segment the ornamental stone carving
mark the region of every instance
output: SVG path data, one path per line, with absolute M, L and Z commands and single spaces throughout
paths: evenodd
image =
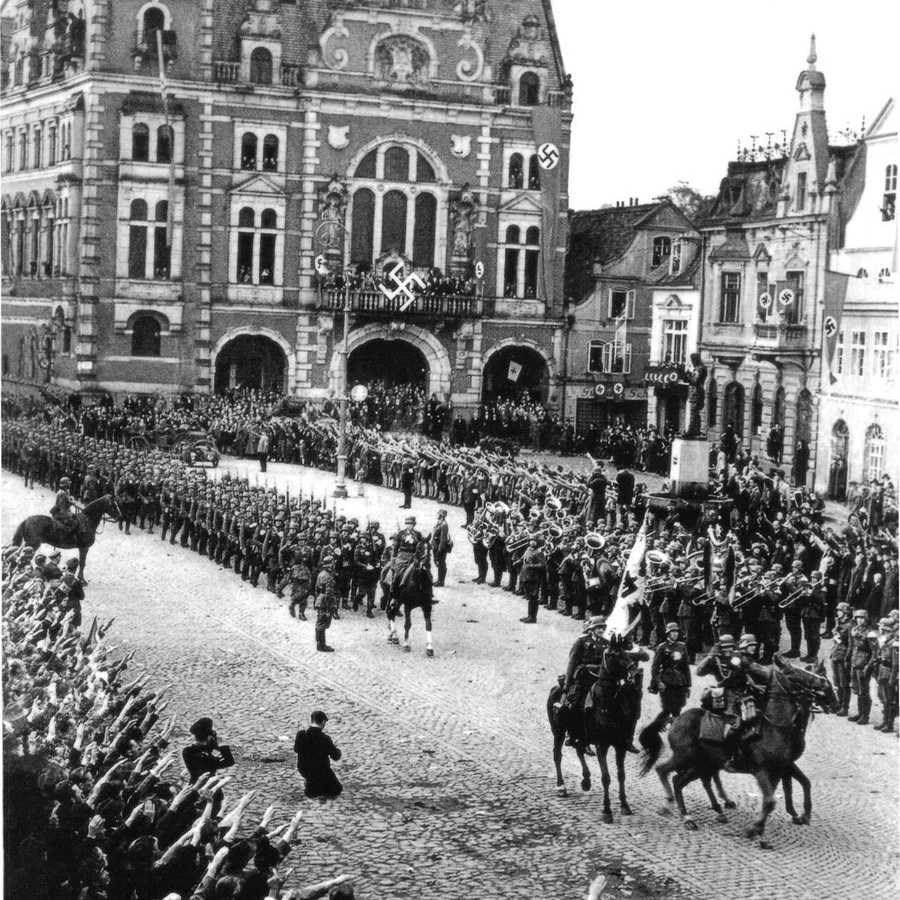
M 405 35 L 397 35 L 386 38 L 377 45 L 375 56 L 375 75 L 382 81 L 397 85 L 414 86 L 427 82 L 429 77 L 429 54 L 421 43 Z
M 544 33 L 536 16 L 528 15 L 523 21 L 510 43 L 507 53 L 508 60 L 518 63 L 535 64 L 547 64 L 547 44 Z
M 468 262 L 471 256 L 473 231 L 478 211 L 478 203 L 467 182 L 463 187 L 458 198 L 454 202 L 452 206 L 452 233 L 451 256 L 454 261 Z
M 281 36 L 277 6 L 272 0 L 255 0 L 252 9 L 248 11 L 240 30 L 242 38 L 258 38 L 270 40 L 279 40 Z

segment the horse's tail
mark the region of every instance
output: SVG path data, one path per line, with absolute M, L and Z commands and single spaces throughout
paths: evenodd
M 14 546 L 20 546 L 24 543 L 25 537 L 24 535 L 25 531 L 25 521 L 23 521 L 18 526 L 13 537 L 12 542 Z
M 644 750 L 641 760 L 641 766 L 638 776 L 643 777 L 647 775 L 657 762 L 661 754 L 663 743 L 661 733 L 662 723 L 654 721 L 641 730 L 639 737 L 639 741 Z

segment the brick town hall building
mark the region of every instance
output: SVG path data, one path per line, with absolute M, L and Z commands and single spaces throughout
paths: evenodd
M 322 397 L 339 387 L 344 304 L 351 305 L 350 377 L 381 377 L 397 371 L 462 407 L 473 407 L 485 396 L 524 390 L 555 406 L 564 329 L 563 300 L 571 81 L 565 76 L 549 0 L 65 0 L 4 0 L 3 19 L 2 233 L 4 374 L 82 391 L 140 392 L 213 391 L 236 385 L 275 387 L 303 397 Z M 440 289 L 388 298 L 374 279 L 392 272 L 394 288 L 416 274 Z M 160 57 L 167 91 L 161 92 Z

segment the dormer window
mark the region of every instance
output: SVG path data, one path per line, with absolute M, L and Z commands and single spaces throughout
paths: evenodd
M 668 261 L 671 255 L 671 238 L 662 236 L 654 238 L 653 242 L 652 265 L 654 268 L 662 265 Z
M 249 79 L 251 83 L 263 85 L 272 85 L 273 63 L 272 53 L 267 49 L 262 47 L 258 47 L 252 51 L 250 59 L 250 70 Z
M 533 72 L 525 72 L 521 77 L 519 81 L 519 93 L 518 104 L 521 106 L 534 106 L 539 104 L 540 82 L 537 74 Z
M 882 221 L 886 222 L 893 221 L 895 217 L 896 196 L 898 168 L 896 164 L 891 164 L 886 167 L 885 174 L 885 189 L 881 211 L 882 215 Z
M 682 254 L 683 246 L 682 241 L 676 240 L 672 246 L 672 249 L 670 261 L 670 275 L 676 275 L 680 274 L 682 267 Z

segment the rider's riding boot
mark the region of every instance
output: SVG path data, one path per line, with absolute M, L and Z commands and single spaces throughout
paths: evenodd
M 366 618 L 375 618 L 373 611 L 374 605 L 374 601 L 370 600 L 367 605 L 366 614 Z

